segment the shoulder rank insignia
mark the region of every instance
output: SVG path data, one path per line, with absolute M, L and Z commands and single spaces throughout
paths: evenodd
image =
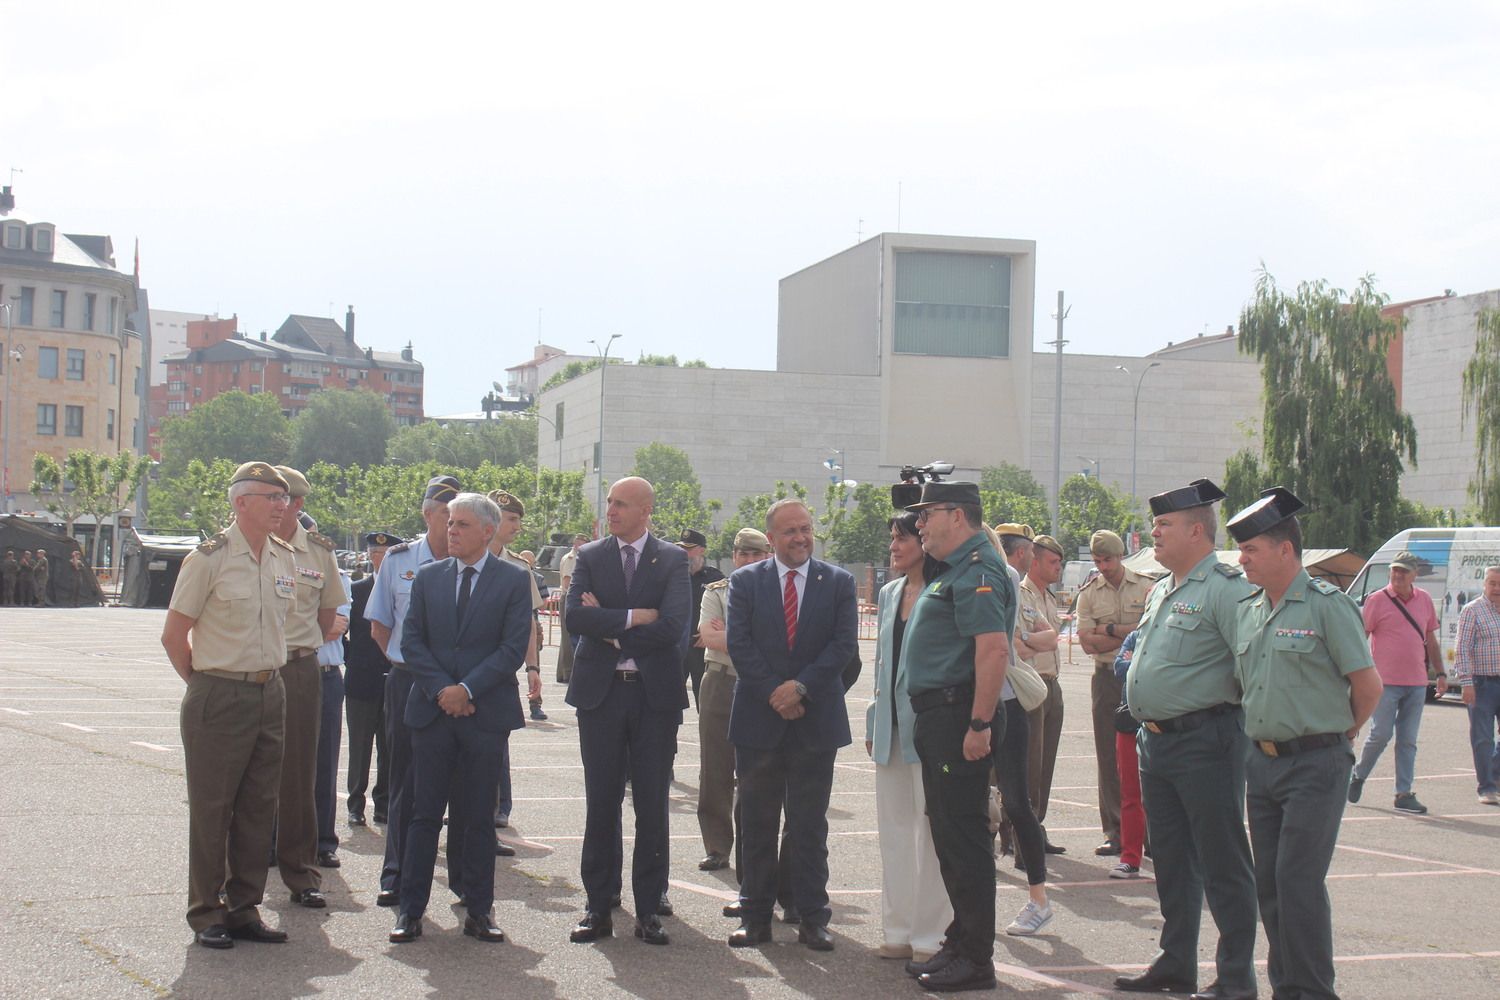
M 1325 579 L 1319 578 L 1314 578 L 1311 582 L 1312 588 L 1319 593 L 1327 595 L 1341 592 L 1337 587 Z
M 1264 592 L 1264 588 L 1258 587 L 1249 594 L 1239 600 L 1237 603 L 1243 603 L 1260 597 Z
M 1232 578 L 1243 576 L 1243 572 L 1242 568 L 1220 562 L 1216 562 L 1215 567 L 1216 571 L 1225 577 Z
M 279 536 L 273 534 L 268 536 L 270 540 L 288 552 L 295 552 L 295 548 L 288 542 L 280 538 Z
M 404 541 L 390 547 L 387 551 L 387 555 L 408 551 L 411 543 Z
M 205 553 L 212 553 L 227 544 L 227 533 L 220 532 L 200 543 L 197 547 L 197 551 Z
M 334 550 L 336 547 L 334 540 L 320 533 L 314 532 L 308 532 L 308 537 L 310 541 L 330 551 Z
M 727 589 L 729 585 L 728 578 L 712 581 L 704 586 L 704 591 L 713 590 Z
M 981 561 L 981 555 L 980 550 L 976 549 L 971 552 L 970 559 L 971 563 L 977 563 Z

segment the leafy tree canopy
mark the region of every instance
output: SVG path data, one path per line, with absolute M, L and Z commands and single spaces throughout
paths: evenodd
M 1466 424 L 1472 415 L 1476 431 L 1475 469 L 1469 484 L 1469 494 L 1475 503 L 1481 524 L 1500 524 L 1500 310 L 1482 310 L 1478 318 L 1475 350 L 1463 373 L 1463 419 Z
M 310 396 L 306 407 L 292 421 L 292 466 L 301 470 L 319 462 L 337 462 L 362 465 L 375 465 L 385 462 L 387 443 L 395 431 L 395 422 L 381 396 L 371 390 L 324 389 Z
M 268 393 L 249 394 L 234 390 L 219 395 L 184 414 L 169 416 L 162 422 L 162 459 L 161 474 L 171 476 L 181 475 L 193 459 L 208 464 L 221 457 L 239 463 L 259 459 L 274 464 L 286 464 L 291 454 L 292 437 L 290 423 L 282 413 L 278 398 Z
M 747 496 L 741 499 L 735 515 L 724 524 L 717 535 L 710 535 L 709 559 L 727 559 L 732 552 L 734 537 L 742 527 L 751 527 L 764 532 L 766 513 L 771 505 L 778 500 L 791 497 L 807 502 L 808 490 L 797 481 L 787 482 L 778 480 L 771 492 Z M 814 510 L 813 515 L 816 523 L 818 513 Z
M 507 466 L 535 461 L 537 450 L 537 421 L 524 417 L 507 417 L 476 424 L 458 423 L 444 425 L 430 420 L 397 429 L 387 445 L 386 460 L 395 465 L 409 465 L 432 461 L 445 462 L 459 467 L 475 468 L 486 462 L 498 466 Z
M 92 517 L 97 524 L 127 507 L 152 464 L 151 458 L 125 453 L 109 456 L 81 449 L 69 451 L 60 464 L 50 455 L 39 453 L 34 456 L 31 492 L 43 498 L 47 511 L 63 518 L 71 537 L 75 521 L 82 516 Z
M 1000 465 L 987 467 L 981 470 L 980 485 L 981 491 L 1009 492 L 1045 501 L 1046 495 L 1044 488 L 1028 470 L 1011 463 L 1001 463 Z
M 600 363 L 598 359 L 590 359 L 570 362 L 547 379 L 540 387 L 538 394 L 596 369 Z M 623 363 L 622 359 L 611 357 L 608 363 L 615 365 Z
M 861 483 L 851 490 L 842 483 L 829 483 L 825 492 L 824 512 L 820 520 L 828 559 L 842 563 L 869 563 L 879 566 L 885 565 L 889 555 L 889 520 L 896 513 L 891 504 L 889 485 Z

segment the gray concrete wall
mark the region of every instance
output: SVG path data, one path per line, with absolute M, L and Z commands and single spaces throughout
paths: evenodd
M 778 296 L 777 370 L 785 372 L 811 372 L 862 375 L 876 375 L 880 369 L 880 292 L 883 237 L 877 236 L 780 280 Z

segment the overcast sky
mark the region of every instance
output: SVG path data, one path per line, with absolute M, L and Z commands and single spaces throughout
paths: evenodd
M 1368 271 L 1395 300 L 1500 287 L 1500 8 L 1492 3 L 1157 3 L 1138 5 L 968 3 L 550 4 L 250 4 L 0 1 L 5 50 L 0 172 L 16 166 L 17 217 L 113 237 L 122 270 L 140 238 L 142 279 L 156 308 L 239 315 L 243 331 L 274 330 L 288 313 L 341 316 L 354 303 L 361 344 L 394 350 L 410 339 L 427 369 L 427 412 L 467 411 L 539 338 L 570 351 L 592 352 L 587 339 L 620 332 L 614 354 L 670 353 L 724 367 L 774 368 L 777 280 L 882 230 L 1018 238 L 1038 242 L 1036 343 L 1051 339 L 1057 290 L 1070 300 L 1069 351 L 1140 353 L 1237 322 L 1261 261 L 1284 286 L 1320 277 L 1346 288 Z

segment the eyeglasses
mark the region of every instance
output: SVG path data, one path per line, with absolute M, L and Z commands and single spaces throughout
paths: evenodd
M 254 492 L 248 491 L 243 495 L 268 498 L 272 506 L 289 505 L 291 497 L 285 493 L 274 493 Z
M 917 513 L 917 518 L 919 523 L 923 523 L 927 521 L 932 513 L 940 511 L 954 511 L 960 509 L 955 506 L 937 506 L 939 507 L 924 508 Z

